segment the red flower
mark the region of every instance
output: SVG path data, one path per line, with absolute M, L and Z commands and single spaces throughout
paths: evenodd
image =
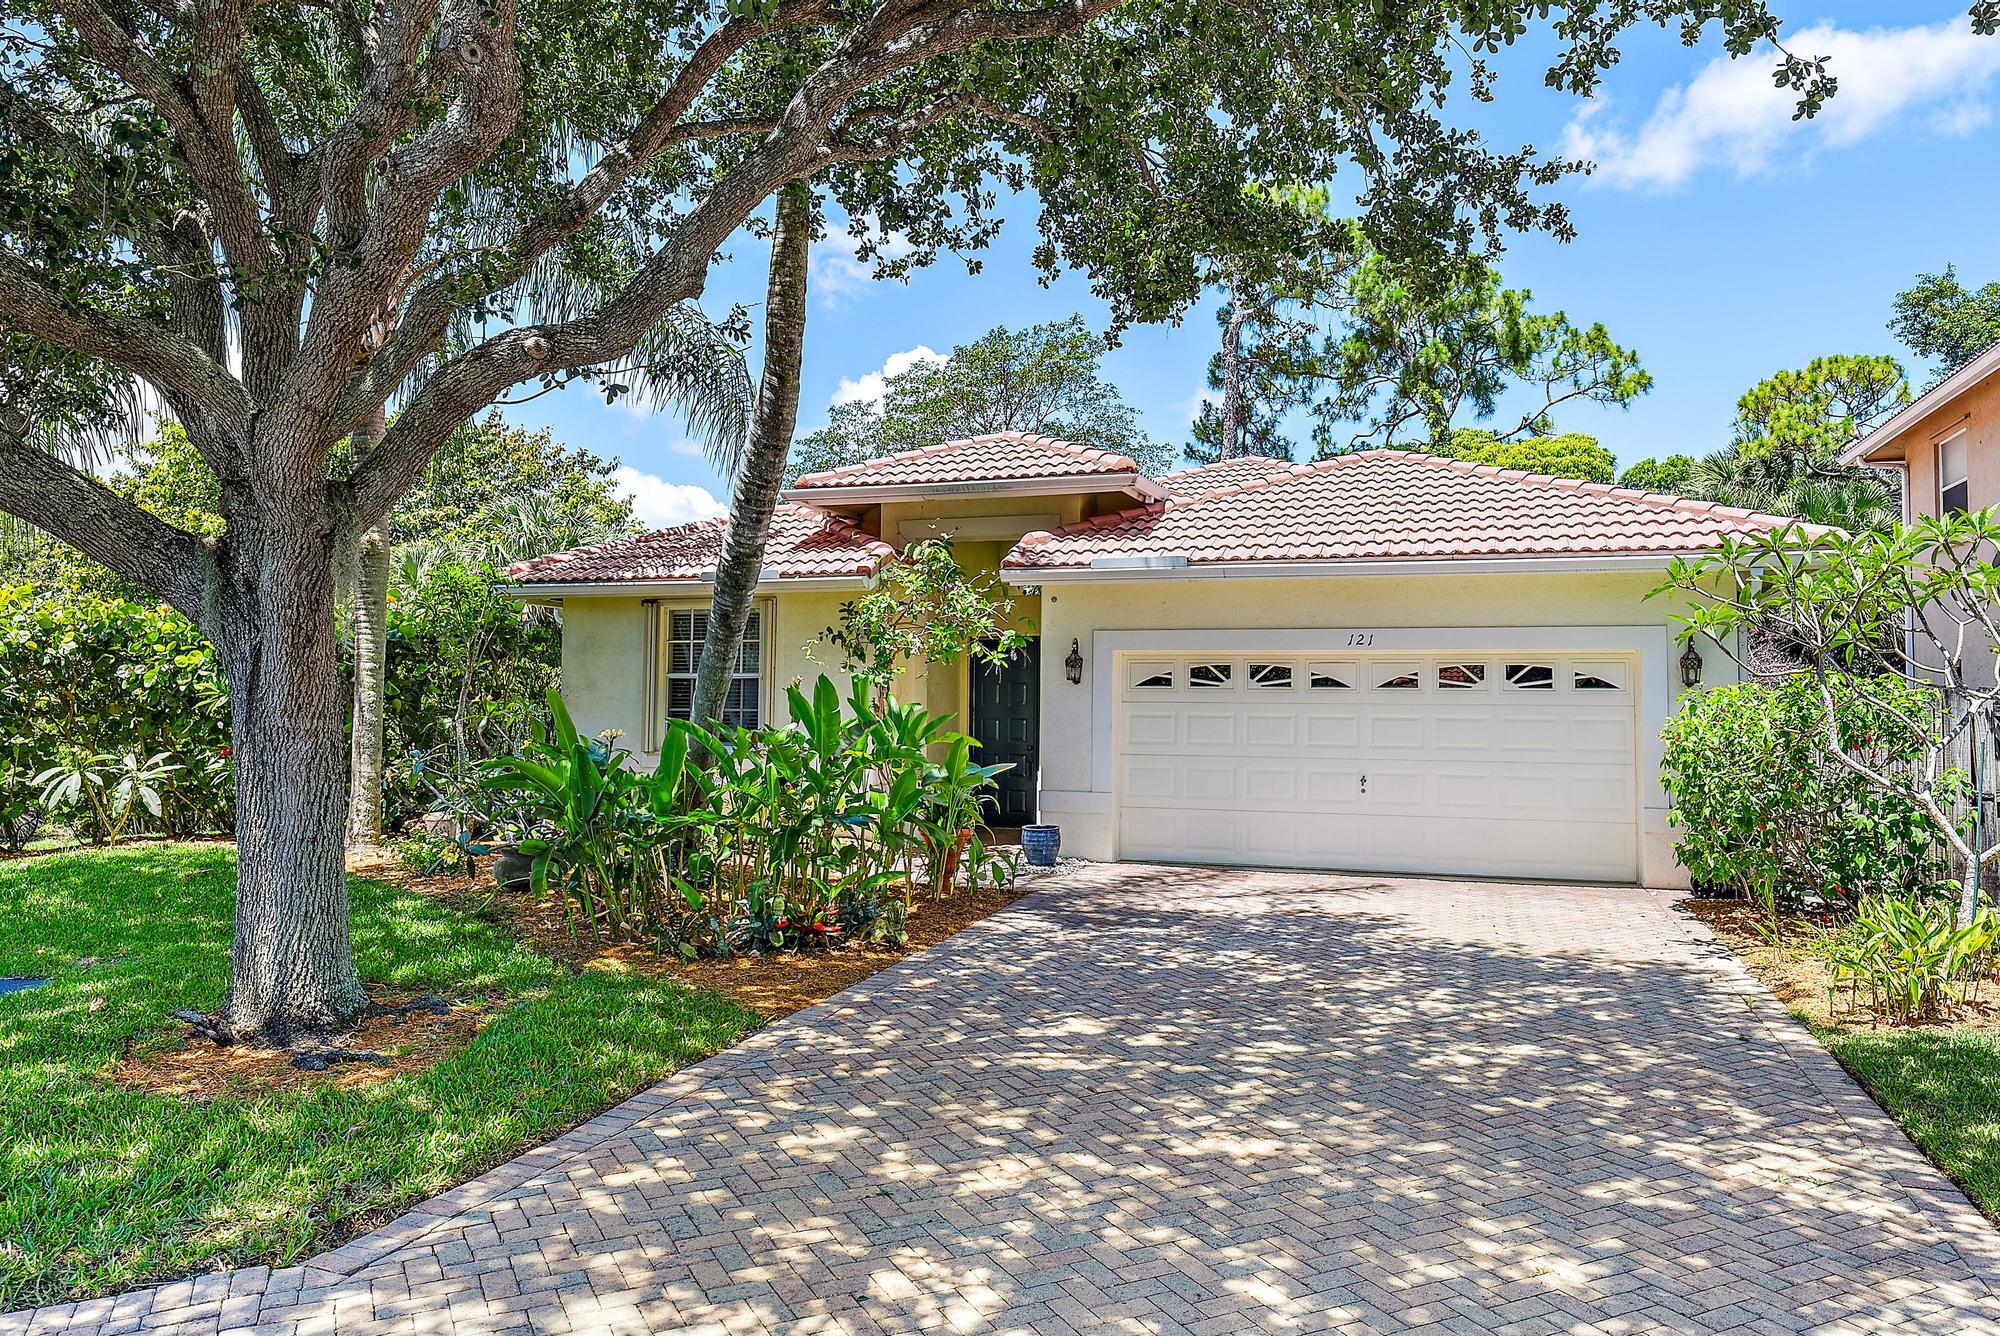
M 225 745 L 219 748 L 217 755 L 222 758 L 226 759 L 232 756 L 233 750 L 230 746 Z

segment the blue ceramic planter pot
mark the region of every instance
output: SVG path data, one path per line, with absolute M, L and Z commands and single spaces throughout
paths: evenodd
M 1055 865 L 1060 847 L 1060 827 L 1052 824 L 1025 825 L 1021 831 L 1021 843 L 1027 862 L 1033 866 L 1050 867 Z

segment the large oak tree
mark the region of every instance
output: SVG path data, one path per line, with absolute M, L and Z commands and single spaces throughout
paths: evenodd
M 1715 29 L 1738 55 L 1777 31 L 1759 0 L 1257 0 L 443 0 L 0 0 L 0 508 L 68 542 L 192 616 L 216 646 L 231 690 L 240 811 L 237 923 L 225 1029 L 280 1041 L 340 1024 L 366 1002 L 350 954 L 342 859 L 349 702 L 335 664 L 335 575 L 459 423 L 512 390 L 593 373 L 616 385 L 711 402 L 673 379 L 689 343 L 720 336 L 694 309 L 720 248 L 785 183 L 809 179 L 839 205 L 890 272 L 985 242 L 1005 186 L 1039 202 L 1042 267 L 1081 266 L 1121 320 L 1171 317 L 1199 292 L 1198 257 L 1228 253 L 1242 235 L 1246 182 L 1349 180 L 1374 247 L 1404 257 L 1481 247 L 1505 228 L 1566 227 L 1561 210 L 1535 196 L 1561 169 L 1527 151 L 1493 147 L 1445 115 L 1448 84 L 1489 95 L 1487 54 L 1544 25 L 1557 87 L 1589 90 L 1633 23 L 1679 24 L 1688 41 Z M 180 424 L 220 479 L 224 533 L 206 541 L 123 502 L 63 457 L 146 407 L 148 398 Z M 385 428 L 352 468 L 328 468 L 342 442 L 382 420 Z M 1826 73 L 1805 60 L 1787 68 L 1809 101 L 1826 93 Z

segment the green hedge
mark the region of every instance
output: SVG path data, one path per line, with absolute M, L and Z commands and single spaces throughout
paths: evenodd
M 1915 889 L 1937 883 L 1946 873 L 1934 832 L 1915 803 L 1877 788 L 1828 754 L 1824 703 L 1817 683 L 1802 674 L 1775 685 L 1743 684 L 1689 694 L 1664 731 L 1663 777 L 1680 835 L 1676 852 L 1697 881 L 1756 895 L 1766 891 L 1783 904 L 1851 903 L 1866 893 Z M 1926 725 L 1936 710 L 1927 688 L 1889 675 L 1867 681 L 1867 700 L 1852 682 L 1836 680 L 1836 718 L 1840 744 L 1880 772 L 1908 766 L 1927 753 Z M 1940 786 L 1951 790 L 1963 777 L 1952 772 Z
M 25 586 L 0 587 L 0 759 L 0 840 L 35 799 L 33 777 L 68 749 L 95 754 L 164 754 L 178 768 L 159 785 L 161 813 L 142 815 L 142 827 L 177 835 L 229 830 L 234 824 L 226 690 L 207 642 L 187 620 L 164 605 L 138 603 L 95 592 L 40 592 Z

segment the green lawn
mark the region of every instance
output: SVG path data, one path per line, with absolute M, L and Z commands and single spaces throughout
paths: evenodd
M 1815 1032 L 1840 1061 L 1863 1082 L 1903 1128 L 1956 1182 L 1963 1186 L 1988 1216 L 2000 1221 L 2000 1035 L 1965 1029 L 1878 1031 L 1851 1031 L 1816 1025 Z
M 352 882 L 358 967 L 370 983 L 498 1001 L 500 1009 L 475 1041 L 426 1072 L 396 1077 L 365 1089 L 264 1093 L 206 1102 L 136 1093 L 107 1082 L 127 1038 L 162 1046 L 184 1030 L 167 1017 L 175 1008 L 214 1009 L 226 984 L 234 852 L 223 846 L 154 846 L 0 862 L 0 976 L 49 975 L 49 987 L 0 999 L 0 1309 L 77 1298 L 228 1264 L 293 1262 L 379 1217 L 440 1191 L 592 1115 L 675 1068 L 725 1047 L 757 1023 L 736 1004 L 664 981 L 592 971 L 577 974 L 526 949 L 492 924 L 412 893 L 365 880 Z

